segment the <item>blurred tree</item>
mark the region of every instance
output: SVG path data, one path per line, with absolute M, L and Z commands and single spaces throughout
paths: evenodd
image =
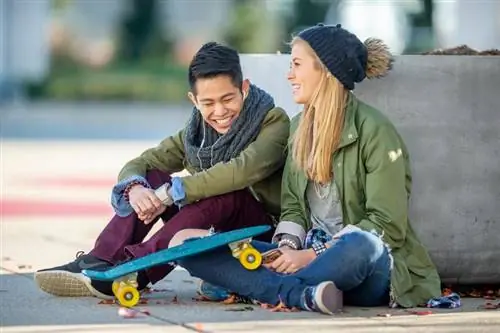
M 285 28 L 287 41 L 294 34 L 308 26 L 312 26 L 324 21 L 327 12 L 332 2 L 331 0 L 293 0 L 293 9 L 285 20 Z M 283 52 L 288 52 L 288 47 L 284 44 L 279 50 Z
M 409 14 L 409 17 L 411 29 L 410 37 L 407 43 L 406 49 L 404 51 L 405 54 L 418 54 L 424 51 L 434 48 L 435 43 L 435 39 L 433 27 L 433 0 L 420 0 L 422 9 L 420 12 L 413 14 Z
M 124 61 L 129 62 L 137 62 L 145 57 L 150 58 L 164 58 L 171 48 L 171 43 L 162 38 L 157 16 L 159 0 L 127 0 L 130 10 L 130 15 L 124 17 L 120 30 L 120 45 L 119 58 Z M 162 17 L 163 21 L 166 18 Z
M 224 40 L 230 45 L 242 53 L 275 52 L 275 41 L 276 29 L 273 25 L 272 19 L 268 15 L 266 11 L 265 5 L 262 0 L 232 0 L 232 6 L 228 24 L 223 35 Z

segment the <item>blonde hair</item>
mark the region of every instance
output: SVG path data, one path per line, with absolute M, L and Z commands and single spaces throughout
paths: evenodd
M 344 122 L 349 91 L 330 72 L 320 60 L 308 43 L 299 37 L 295 37 L 291 42 L 292 46 L 299 43 L 304 46 L 309 54 L 315 58 L 315 64 L 321 72 L 321 79 L 308 104 L 304 107 L 298 127 L 292 139 L 293 143 L 292 157 L 296 167 L 305 172 L 308 178 L 322 185 L 331 182 L 333 175 L 333 153 L 337 150 L 340 143 L 344 126 Z M 369 38 L 363 42 L 367 50 L 367 61 L 365 70 L 366 78 L 371 79 L 381 78 L 387 75 L 392 68 L 394 59 L 388 47 L 382 40 L 375 38 Z
M 348 95 L 348 90 L 327 70 L 308 43 L 297 37 L 292 40 L 291 45 L 299 43 L 305 46 L 310 54 L 316 58 L 316 64 L 321 72 L 321 79 L 308 104 L 304 107 L 298 127 L 294 134 L 292 156 L 297 167 L 305 172 L 308 178 L 318 183 L 325 184 L 331 181 L 332 177 L 332 157 L 333 153 L 337 148 L 340 142 L 344 125 L 345 112 Z

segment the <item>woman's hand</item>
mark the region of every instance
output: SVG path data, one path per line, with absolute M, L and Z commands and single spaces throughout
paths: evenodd
M 295 250 L 285 247 L 281 247 L 280 249 L 283 254 L 271 263 L 263 265 L 265 267 L 276 272 L 286 274 L 290 274 L 295 272 L 301 269 L 306 266 L 310 263 L 316 258 L 316 254 L 312 249 L 300 250 Z

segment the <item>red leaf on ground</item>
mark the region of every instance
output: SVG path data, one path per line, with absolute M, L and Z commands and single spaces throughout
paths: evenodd
M 500 308 L 500 302 L 499 304 L 495 304 L 488 302 L 486 302 L 481 308 L 489 310 L 495 310 Z
M 114 299 L 112 300 L 102 300 L 97 304 L 100 304 L 111 305 L 116 303 Z

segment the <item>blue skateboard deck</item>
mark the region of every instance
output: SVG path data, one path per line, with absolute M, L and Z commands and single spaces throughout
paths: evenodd
M 251 227 L 205 236 L 200 238 L 188 239 L 183 244 L 148 255 L 144 257 L 138 258 L 103 271 L 89 270 L 83 270 L 82 273 L 91 279 L 105 281 L 112 281 L 129 274 L 133 273 L 159 265 L 168 263 L 180 259 L 191 256 L 223 246 L 231 243 L 245 240 L 264 233 L 270 230 L 270 226 L 265 225 L 261 226 Z

